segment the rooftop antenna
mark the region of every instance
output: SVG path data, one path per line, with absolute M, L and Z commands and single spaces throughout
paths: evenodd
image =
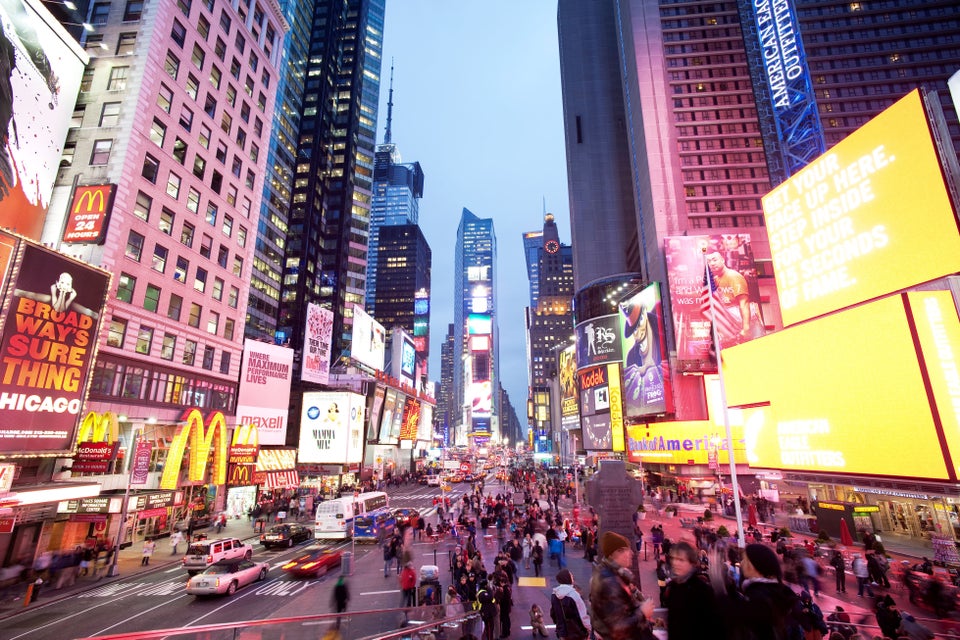
M 543 195 L 542 198 L 543 215 L 545 216 L 547 212 L 546 213 L 545 195 Z
M 393 95 L 393 82 L 394 68 L 393 59 L 391 59 L 390 84 L 388 98 L 388 106 L 384 144 L 390 144 L 392 139 L 391 129 L 392 121 Z

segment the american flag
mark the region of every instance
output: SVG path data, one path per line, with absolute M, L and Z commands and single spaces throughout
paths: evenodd
M 737 336 L 742 329 L 742 320 L 734 313 L 729 310 L 722 300 L 716 281 L 712 274 L 707 269 L 703 283 L 703 289 L 700 296 L 700 311 L 705 319 L 713 319 L 717 324 L 718 333 L 722 336 Z M 714 318 L 711 314 L 711 297 L 713 301 Z M 709 280 L 709 291 L 707 284 Z

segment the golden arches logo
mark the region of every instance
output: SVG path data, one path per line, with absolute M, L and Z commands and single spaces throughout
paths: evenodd
M 82 419 L 77 436 L 77 443 L 86 442 L 116 442 L 119 438 L 119 425 L 117 416 L 111 412 L 107 412 L 100 414 L 94 412 L 90 412 Z
M 173 490 L 177 488 L 184 455 L 188 442 L 190 446 L 188 470 L 188 480 L 192 482 L 203 482 L 205 475 L 205 471 L 211 455 L 213 455 L 213 468 L 210 482 L 219 486 L 226 483 L 227 448 L 227 428 L 223 413 L 218 411 L 209 415 L 205 425 L 200 409 L 193 408 L 185 411 L 183 421 L 172 441 L 160 483 L 160 489 Z
M 76 197 L 73 213 L 102 213 L 106 211 L 106 196 L 112 187 L 111 185 L 100 185 L 95 187 L 78 187 L 77 191 L 80 195 Z
M 248 423 L 237 426 L 234 431 L 232 437 L 231 446 L 239 446 L 244 445 L 258 447 L 258 429 L 256 425 Z

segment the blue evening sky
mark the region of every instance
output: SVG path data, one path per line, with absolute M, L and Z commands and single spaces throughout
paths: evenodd
M 377 142 L 382 142 L 386 123 L 391 58 L 395 67 L 392 141 L 397 144 L 404 162 L 419 161 L 426 177 L 419 222 L 433 253 L 432 286 L 430 380 L 440 381 L 440 349 L 447 325 L 453 321 L 453 269 L 457 226 L 464 206 L 480 218 L 493 218 L 498 248 L 498 290 L 501 378 L 521 421 L 525 425 L 527 379 L 524 309 L 529 303 L 529 287 L 522 248 L 522 233 L 542 229 L 544 207 L 557 218 L 562 243 L 570 244 L 569 215 L 556 19 L 556 0 L 387 0 L 380 105 Z

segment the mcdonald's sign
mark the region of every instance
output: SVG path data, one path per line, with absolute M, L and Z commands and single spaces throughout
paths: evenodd
M 223 413 L 218 411 L 210 414 L 205 424 L 201 411 L 196 408 L 186 410 L 170 447 L 160 483 L 160 489 L 173 490 L 177 488 L 184 455 L 189 441 L 189 453 L 188 482 L 204 482 L 207 465 L 212 456 L 213 468 L 210 483 L 223 486 L 226 482 L 227 450 L 227 427 Z
M 72 200 L 69 208 L 62 241 L 69 244 L 78 243 L 84 243 L 103 244 L 105 232 L 112 209 L 116 185 L 110 184 L 102 185 L 80 186 L 75 188 Z
M 253 479 L 254 473 L 254 465 L 250 464 L 230 464 L 227 482 L 227 486 L 247 486 L 255 484 Z
M 119 440 L 119 424 L 117 416 L 111 412 L 107 412 L 100 414 L 93 412 L 89 412 L 82 420 L 78 431 L 77 440 L 78 443 L 89 442 L 97 443 L 108 442 L 115 442 Z

